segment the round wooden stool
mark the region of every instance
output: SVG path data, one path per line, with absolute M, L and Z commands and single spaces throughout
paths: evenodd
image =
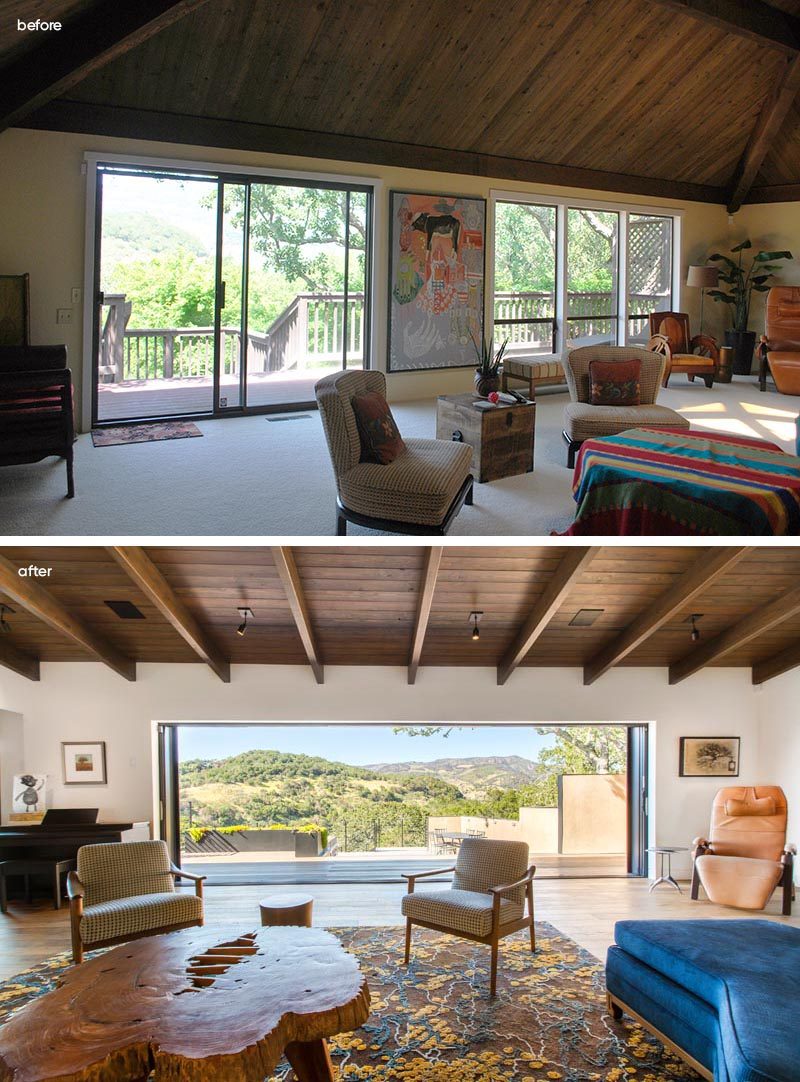
M 312 917 L 313 897 L 305 894 L 279 894 L 270 896 L 260 901 L 261 922 L 262 926 L 293 926 L 312 927 Z

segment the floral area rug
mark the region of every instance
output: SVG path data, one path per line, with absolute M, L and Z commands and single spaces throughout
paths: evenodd
M 366 1025 L 354 1032 L 330 1040 L 332 1058 L 342 1082 L 544 1082 L 674 1082 L 700 1077 L 647 1032 L 627 1018 L 615 1023 L 606 1012 L 603 966 L 549 924 L 537 923 L 537 952 L 532 955 L 524 932 L 501 942 L 497 998 L 489 1000 L 489 948 L 415 928 L 410 967 L 403 966 L 403 928 L 361 928 L 331 929 L 358 958 L 371 990 L 372 1013 Z M 69 955 L 63 954 L 0 984 L 0 1024 L 26 1003 L 54 987 L 59 976 L 69 965 Z M 294 1076 L 284 1060 L 272 1080 L 287 1082 Z
M 160 423 L 127 425 L 92 430 L 91 434 L 94 447 L 98 447 L 199 437 L 204 435 L 194 422 L 169 421 Z

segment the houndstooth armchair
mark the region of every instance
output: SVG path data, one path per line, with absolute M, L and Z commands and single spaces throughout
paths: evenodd
M 205 877 L 181 871 L 171 863 L 165 842 L 155 841 L 97 844 L 81 847 L 77 855 L 77 870 L 69 873 L 67 885 L 70 905 L 73 962 L 82 963 L 84 950 L 107 946 L 146 936 L 203 924 L 202 884 Z M 195 881 L 195 895 L 176 892 L 174 879 L 179 876 Z
M 528 866 L 528 845 L 523 842 L 467 837 L 461 843 L 455 867 L 402 876 L 408 881 L 408 891 L 402 900 L 402 913 L 406 917 L 405 964 L 410 960 L 412 926 L 417 925 L 489 945 L 491 949 L 490 996 L 495 997 L 499 940 L 523 928 L 529 928 L 531 951 L 535 950 L 533 883 L 535 865 Z M 452 888 L 433 892 L 414 893 L 417 879 L 454 871 Z
M 386 398 L 386 380 L 383 372 L 354 370 L 337 372 L 323 378 L 316 384 L 315 392 L 330 453 L 338 490 L 336 521 L 337 536 L 346 534 L 347 521 L 390 532 L 414 534 L 445 534 L 464 503 L 472 505 L 471 448 L 468 444 L 436 439 L 409 438 L 405 440 L 406 450 L 387 466 L 361 460 L 361 444 L 352 399 L 373 390 Z

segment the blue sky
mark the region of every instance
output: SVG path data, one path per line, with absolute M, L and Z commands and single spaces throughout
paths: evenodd
M 196 758 L 221 758 L 254 749 L 267 749 L 317 755 L 327 759 L 358 765 L 383 762 L 428 761 L 443 757 L 462 757 L 516 754 L 535 761 L 541 748 L 552 744 L 554 738 L 538 736 L 532 726 L 461 727 L 446 737 L 439 735 L 424 737 L 393 734 L 391 726 L 290 725 L 286 726 L 181 726 L 179 733 L 179 753 L 181 760 Z

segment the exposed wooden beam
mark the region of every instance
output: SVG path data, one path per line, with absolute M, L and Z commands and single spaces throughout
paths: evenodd
M 797 587 L 749 614 L 732 626 L 706 642 L 692 648 L 684 657 L 669 667 L 669 684 L 674 685 L 768 630 L 776 626 L 800 612 L 800 587 Z
M 14 124 L 40 106 L 69 89 L 94 71 L 133 48 L 204 4 L 208 0 L 100 0 L 75 18 L 66 21 L 60 31 L 44 34 L 38 45 L 0 69 L 0 131 Z
M 752 665 L 752 684 L 758 685 L 800 666 L 800 641 L 776 654 Z
M 276 568 L 282 581 L 288 602 L 309 663 L 318 684 L 324 684 L 324 669 L 308 609 L 302 585 L 292 551 L 289 547 L 274 546 L 271 550 Z
M 0 639 L 0 665 L 13 671 L 33 681 L 40 681 L 40 663 L 38 658 L 18 650 L 12 643 L 8 642 L 7 637 L 3 635 Z
M 765 157 L 779 132 L 788 113 L 800 90 L 800 54 L 787 58 L 784 67 L 762 107 L 755 125 L 729 184 L 727 203 L 729 213 L 735 213 L 745 200 L 759 172 Z
M 62 100 L 53 101 L 25 119 L 21 127 L 153 140 L 231 149 L 297 155 L 381 165 L 407 166 L 413 160 L 415 168 L 505 179 L 721 204 L 725 203 L 723 187 L 626 174 L 414 144 L 203 117 L 198 117 Z
M 745 204 L 783 202 L 800 202 L 800 183 L 789 183 L 787 184 L 765 185 L 758 185 L 751 188 L 744 202 Z
M 408 684 L 412 686 L 415 682 L 431 610 L 435 587 L 443 552 L 443 546 L 431 546 L 426 549 L 423 569 L 421 579 L 418 603 L 408 667 Z
M 739 562 L 749 549 L 743 547 L 722 547 L 705 550 L 697 549 L 693 565 L 678 580 L 651 603 L 644 612 L 627 627 L 610 643 L 595 654 L 584 667 L 584 685 L 590 685 L 639 646 L 698 595 Z
M 715 26 L 729 33 L 744 37 L 759 44 L 775 47 L 791 53 L 800 51 L 800 20 L 761 0 L 656 0 L 661 5 L 691 16 L 701 21 Z
M 32 615 L 45 623 L 57 632 L 65 636 L 129 681 L 136 681 L 136 663 L 87 626 L 43 587 L 31 579 L 21 577 L 16 566 L 4 557 L 0 556 L 0 590 Z
M 116 546 L 108 548 L 109 552 L 138 588 L 155 606 L 198 656 L 226 683 L 230 683 L 230 662 L 221 654 L 199 622 L 176 593 L 162 573 L 142 548 L 130 546 Z
M 503 685 L 529 652 L 536 640 L 540 637 L 578 579 L 600 549 L 596 546 L 569 548 L 529 614 L 523 626 L 498 666 L 497 673 L 497 684 Z

